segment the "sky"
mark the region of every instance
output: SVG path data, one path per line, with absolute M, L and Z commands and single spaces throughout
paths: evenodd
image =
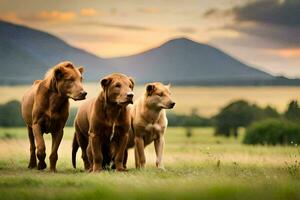
M 86 50 L 103 58 L 132 55 L 158 46 L 168 40 L 179 37 L 186 37 L 195 41 L 211 45 L 222 50 L 245 63 L 273 74 L 291 77 L 300 77 L 300 0 L 146 0 L 40 0 L 0 0 L 0 19 L 11 22 L 24 25 L 51 33 L 61 38 L 72 45 Z

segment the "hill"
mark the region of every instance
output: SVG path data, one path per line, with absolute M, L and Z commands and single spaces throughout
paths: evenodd
M 0 58 L 1 62 L 0 67 L 1 72 L 0 75 L 0 84 L 7 84 L 26 83 L 31 82 L 36 79 L 42 78 L 48 68 L 64 60 L 69 60 L 78 65 L 83 65 L 86 69 L 86 77 L 91 81 L 97 80 L 105 74 L 109 73 L 114 70 L 108 66 L 105 60 L 83 50 L 74 47 L 68 44 L 59 38 L 45 32 L 22 26 L 2 21 L 0 21 Z
M 170 40 L 159 46 L 138 54 L 124 57 L 106 59 L 99 57 L 84 50 L 71 46 L 61 39 L 48 33 L 27 27 L 6 22 L 0 20 L 0 84 L 19 84 L 30 83 L 36 79 L 41 79 L 48 68 L 64 60 L 69 60 L 78 66 L 81 65 L 86 68 L 85 79 L 90 82 L 97 81 L 102 77 L 109 73 L 116 72 L 121 72 L 130 75 L 139 83 L 154 81 L 170 82 L 183 85 L 300 85 L 300 80 L 296 79 L 292 80 L 284 77 L 275 77 L 265 72 L 249 66 L 218 49 L 214 47 L 196 42 L 186 38 L 178 38 Z
M 203 82 L 250 81 L 270 80 L 274 78 L 273 76 L 257 69 L 248 66 L 228 55 L 220 50 L 208 45 L 195 42 L 186 38 L 178 38 L 169 41 L 156 48 L 154 48 L 139 54 L 131 56 L 110 59 L 110 63 L 114 66 L 119 66 L 119 71 L 124 71 L 136 78 L 138 82 L 160 80 L 178 82 Z

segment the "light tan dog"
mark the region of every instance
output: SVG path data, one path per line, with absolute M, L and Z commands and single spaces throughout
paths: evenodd
M 164 136 L 168 123 L 165 109 L 171 109 L 175 106 L 175 102 L 172 101 L 170 95 L 170 85 L 164 85 L 160 82 L 156 82 L 147 84 L 145 93 L 135 101 L 131 109 L 132 131 L 129 142 L 127 147 L 130 148 L 135 146 L 135 156 L 136 168 L 144 168 L 146 162 L 144 149 L 146 146 L 154 141 L 154 145 L 156 154 L 156 167 L 164 169 L 162 161 L 165 141 L 164 140 Z M 126 166 L 126 160 L 124 160 L 124 166 Z
M 132 104 L 134 83 L 132 79 L 125 75 L 116 73 L 107 76 L 101 80 L 102 89 L 98 97 L 84 103 L 78 110 L 75 120 L 75 132 L 73 141 L 72 162 L 75 169 L 76 165 L 76 153 L 80 145 L 82 152 L 82 158 L 84 162 L 85 169 L 95 172 L 100 171 L 113 160 L 117 171 L 124 171 L 123 165 L 124 153 L 125 152 L 129 136 L 130 122 L 130 113 L 127 107 L 128 104 Z
M 71 62 L 63 62 L 56 65 L 56 66 L 49 70 L 44 79 L 35 81 L 32 87 L 24 94 L 22 101 L 22 116 L 27 126 L 30 143 L 30 160 L 28 168 L 34 168 L 36 167 L 41 170 L 46 168 L 45 158 L 46 156 L 45 149 L 46 151 L 45 143 L 43 137 L 43 133 L 51 133 L 52 137 L 52 149 L 50 157 L 50 170 L 54 172 L 56 169 L 56 164 L 58 157 L 57 153 L 63 134 L 63 130 L 69 114 L 69 98 L 76 100 L 84 100 L 87 94 L 83 89 L 82 84 L 82 79 L 83 67 L 75 68 Z M 36 155 L 39 161 L 37 166 Z M 37 147 L 37 153 L 35 151 Z

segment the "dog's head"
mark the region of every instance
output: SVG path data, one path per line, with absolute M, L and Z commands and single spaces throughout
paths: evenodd
M 175 106 L 175 102 L 171 99 L 170 86 L 170 84 L 166 85 L 163 84 L 159 82 L 154 82 L 156 83 L 150 83 L 146 85 L 146 93 L 145 93 L 147 104 L 148 105 L 153 108 L 156 109 L 171 109 Z
M 110 75 L 109 75 L 102 79 L 101 81 L 101 85 L 106 96 L 106 100 L 111 103 L 114 103 L 121 106 L 125 106 L 133 103 L 133 99 L 134 93 L 133 94 L 134 83 L 133 79 L 123 74 L 115 73 Z
M 82 100 L 86 98 L 87 92 L 83 89 L 82 80 L 82 74 L 85 68 L 81 67 L 77 68 L 70 62 L 62 62 L 57 65 L 53 68 L 52 73 L 48 76 L 52 76 L 52 88 L 54 88 L 57 92 L 74 100 Z

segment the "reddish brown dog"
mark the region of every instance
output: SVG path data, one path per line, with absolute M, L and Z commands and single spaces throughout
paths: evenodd
M 82 152 L 82 158 L 84 162 L 85 169 L 95 172 L 103 169 L 104 165 L 109 163 L 111 159 L 113 159 L 117 170 L 122 171 L 124 170 L 123 166 L 124 152 L 126 148 L 129 136 L 130 122 L 130 114 L 127 105 L 133 103 L 133 90 L 134 84 L 133 80 L 125 75 L 115 73 L 103 78 L 101 81 L 102 90 L 98 96 L 98 97 L 84 103 L 78 110 L 75 120 L 75 133 L 73 141 L 72 162 L 75 169 L 76 165 L 76 153 L 80 145 Z
M 46 168 L 45 158 L 46 156 L 45 149 L 46 151 L 45 143 L 43 137 L 43 133 L 51 133 L 52 137 L 52 150 L 49 158 L 50 162 L 50 170 L 54 172 L 56 171 L 56 164 L 58 157 L 57 153 L 63 134 L 63 130 L 69 114 L 69 98 L 76 100 L 81 100 L 85 99 L 87 93 L 83 90 L 82 83 L 82 77 L 83 67 L 75 68 L 71 62 L 63 62 L 58 64 L 47 72 L 44 79 L 35 81 L 32 87 L 24 94 L 22 101 L 22 115 L 28 129 L 28 134 L 30 142 L 30 160 L 28 168 L 34 168 L 36 167 L 41 170 Z M 37 165 L 36 155 L 39 161 Z M 37 152 L 35 151 L 37 147 Z

